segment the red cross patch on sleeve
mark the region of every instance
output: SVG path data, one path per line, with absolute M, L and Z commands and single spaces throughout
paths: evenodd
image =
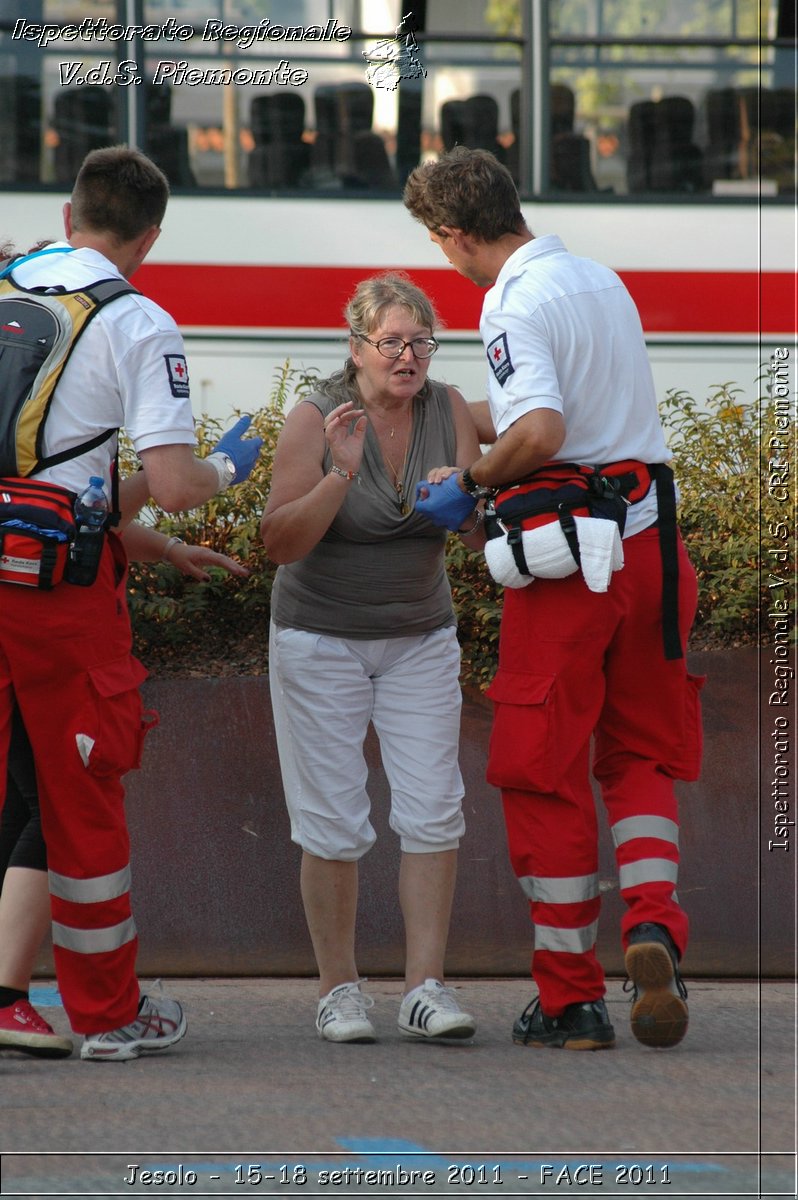
M 508 377 L 513 374 L 515 369 L 511 361 L 508 343 L 507 334 L 502 333 L 490 342 L 486 349 L 487 357 L 498 383 L 502 386 Z
M 170 388 L 173 396 L 181 398 L 189 397 L 189 379 L 187 363 L 184 355 L 164 355 Z

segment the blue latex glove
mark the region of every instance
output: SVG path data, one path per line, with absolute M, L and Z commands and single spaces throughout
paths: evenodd
M 252 417 L 248 415 L 241 418 L 218 442 L 211 451 L 225 454 L 232 460 L 236 468 L 236 473 L 231 484 L 237 484 L 248 478 L 256 463 L 263 441 L 260 437 L 244 438 L 244 434 L 251 424 Z
M 433 524 L 456 531 L 473 511 L 477 502 L 476 498 L 465 492 L 459 487 L 458 481 L 459 475 L 449 475 L 440 485 L 422 481 L 417 484 L 415 510 L 428 518 Z M 427 490 L 429 494 L 426 499 L 421 497 L 422 490 Z

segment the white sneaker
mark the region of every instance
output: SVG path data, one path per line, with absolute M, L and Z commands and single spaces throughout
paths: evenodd
M 160 996 L 155 1000 L 143 995 L 137 1016 L 134 1021 L 126 1026 L 113 1030 L 85 1036 L 81 1051 L 81 1058 L 87 1060 L 108 1060 L 117 1061 L 137 1058 L 140 1053 L 165 1049 L 180 1040 L 186 1033 L 186 1019 L 181 1006 L 178 1002 Z
M 400 1008 L 398 1022 L 400 1031 L 407 1036 L 426 1038 L 468 1038 L 473 1036 L 476 1030 L 475 1018 L 461 1010 L 455 998 L 453 989 L 445 986 L 435 979 L 428 979 L 403 998 Z
M 362 993 L 359 981 L 338 985 L 319 1001 L 316 1024 L 319 1037 L 335 1042 L 355 1042 L 362 1043 L 373 1042 L 377 1039 L 374 1027 L 365 1015 L 366 1011 L 374 1005 L 374 998 Z

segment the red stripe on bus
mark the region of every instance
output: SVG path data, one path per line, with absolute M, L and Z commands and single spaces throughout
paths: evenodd
M 678 272 L 621 271 L 620 274 L 636 303 L 646 332 L 720 333 L 733 334 L 786 333 L 795 329 L 796 307 L 796 278 L 791 272 Z
M 343 308 L 360 280 L 378 272 L 378 268 L 188 264 L 145 264 L 136 275 L 136 285 L 173 315 L 182 327 L 313 330 L 343 330 Z M 683 334 L 785 334 L 795 328 L 796 290 L 794 274 L 786 272 L 631 271 L 619 272 L 636 302 L 645 332 Z M 445 328 L 476 331 L 484 292 L 450 269 L 413 269 L 407 274 L 432 297 Z

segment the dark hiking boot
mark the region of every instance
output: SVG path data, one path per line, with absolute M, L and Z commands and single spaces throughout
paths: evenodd
M 642 923 L 631 930 L 625 957 L 625 965 L 629 978 L 623 989 L 632 991 L 631 1026 L 635 1038 L 646 1046 L 666 1048 L 676 1045 L 685 1035 L 688 1025 L 687 990 L 678 971 L 679 956 L 670 934 L 663 926 L 653 923 Z
M 514 1023 L 512 1035 L 514 1044 L 542 1047 L 563 1048 L 571 1050 L 593 1050 L 610 1048 L 614 1045 L 615 1035 L 603 1000 L 571 1003 L 558 1017 L 549 1017 L 541 1010 L 539 998 L 535 998 Z

